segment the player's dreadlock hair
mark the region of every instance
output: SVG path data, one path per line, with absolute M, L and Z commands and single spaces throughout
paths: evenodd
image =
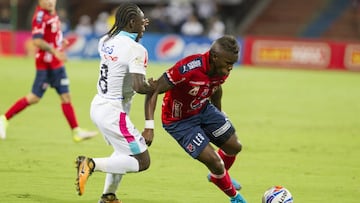
M 115 22 L 111 29 L 107 32 L 108 37 L 110 38 L 117 34 L 124 29 L 125 26 L 129 23 L 131 19 L 133 19 L 138 15 L 139 15 L 140 8 L 135 4 L 131 3 L 127 2 L 129 3 L 122 3 L 117 9 L 115 18 Z
M 215 43 L 219 45 L 223 51 L 229 52 L 234 54 L 238 54 L 239 52 L 239 47 L 237 41 L 235 37 L 230 35 L 226 35 L 216 40 Z M 217 51 L 216 48 L 210 50 L 210 53 L 213 53 Z

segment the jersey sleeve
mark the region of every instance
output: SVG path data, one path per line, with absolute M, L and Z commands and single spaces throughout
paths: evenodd
M 148 54 L 146 49 L 142 46 L 135 46 L 133 47 L 132 48 L 132 54 L 129 63 L 129 72 L 132 73 L 136 73 L 146 75 L 146 70 L 148 62 Z
M 164 75 L 168 81 L 168 82 L 174 86 L 189 81 L 194 76 L 192 75 L 196 75 L 197 69 L 201 67 L 202 63 L 200 58 L 196 58 L 194 59 L 189 57 L 179 61 L 172 67 L 166 71 Z M 194 67 L 194 61 L 196 65 Z
M 164 75 L 168 82 L 174 86 L 175 86 L 181 83 L 188 81 L 191 76 L 192 72 L 190 71 L 183 71 L 186 66 L 186 63 L 179 61 L 172 67 L 165 72 Z
M 35 13 L 32 23 L 32 37 L 33 39 L 38 38 L 43 38 L 43 37 L 45 30 L 46 25 L 44 19 L 45 15 L 44 11 L 42 11 L 40 10 Z

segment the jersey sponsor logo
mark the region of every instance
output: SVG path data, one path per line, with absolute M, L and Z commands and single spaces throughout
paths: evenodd
M 105 44 L 103 44 L 101 50 L 103 52 L 110 55 L 112 54 L 114 50 L 114 46 L 105 46 Z
M 115 56 L 114 57 L 110 55 L 105 54 L 103 55 L 104 59 L 114 61 L 114 62 L 118 60 L 118 58 L 119 57 Z
M 203 106 L 204 103 L 208 101 L 208 98 L 204 98 L 202 99 L 196 98 L 198 99 L 194 99 L 190 104 L 190 108 L 194 110 L 195 110 Z
M 188 94 L 194 97 L 195 97 L 191 103 L 190 102 L 190 107 L 195 110 L 202 107 L 204 103 L 208 100 L 208 96 L 209 97 L 211 93 L 211 89 L 209 87 L 202 85 L 204 86 L 192 86 L 194 87 L 190 90 L 189 90 Z
M 172 116 L 175 118 L 181 118 L 182 116 L 182 108 L 183 104 L 180 102 L 176 100 L 174 100 L 173 103 Z
M 112 56 L 112 54 L 114 51 L 114 45 L 110 46 L 106 46 L 105 44 L 102 44 L 101 51 L 102 52 L 104 53 L 103 57 L 107 60 L 116 61 L 118 60 L 118 57 L 116 56 Z
M 189 71 L 197 68 L 202 66 L 202 61 L 199 57 L 198 59 L 196 59 L 180 67 L 180 73 L 183 74 L 184 74 Z
M 187 93 L 190 94 L 192 96 L 196 96 L 198 93 L 200 89 L 200 86 L 195 86 Z

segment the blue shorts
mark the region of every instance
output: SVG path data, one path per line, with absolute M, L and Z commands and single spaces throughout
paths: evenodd
M 67 75 L 64 67 L 63 67 L 53 70 L 38 70 L 36 71 L 36 75 L 32 88 L 32 93 L 36 95 L 41 98 L 45 92 L 49 85 L 54 88 L 55 88 L 58 94 L 68 93 L 69 91 L 69 80 L 67 77 Z
M 163 125 L 164 129 L 179 143 L 186 152 L 194 158 L 197 158 L 203 150 L 210 142 L 214 144 L 218 147 L 222 146 L 235 132 L 235 129 L 227 117 L 214 106 L 209 102 L 204 109 L 198 114 L 186 119 L 166 125 Z

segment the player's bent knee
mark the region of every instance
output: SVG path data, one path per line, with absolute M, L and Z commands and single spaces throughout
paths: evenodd
M 144 161 L 140 161 L 142 162 L 139 161 L 139 173 L 141 171 L 147 170 L 150 166 L 150 160 L 146 161 L 148 160 Z
M 224 164 L 222 160 L 219 156 L 210 156 L 209 159 L 206 160 L 205 164 L 211 172 L 211 173 L 215 174 L 220 175 L 224 173 L 224 168 L 225 170 Z
M 236 153 L 237 154 L 242 151 L 242 144 L 241 143 L 237 143 L 239 144 L 235 147 Z
M 242 145 L 237 138 L 233 140 L 230 140 L 224 144 L 221 148 L 227 155 L 234 156 L 241 152 L 243 147 Z
M 150 166 L 150 156 L 147 150 L 146 151 L 140 154 L 133 156 L 138 160 L 139 166 L 139 172 L 142 171 L 143 171 L 149 168 Z
M 209 167 L 209 169 L 211 172 L 212 173 L 218 175 L 220 175 L 224 173 L 225 169 L 223 161 L 220 160 L 216 161 L 212 164 L 211 165 L 213 166 Z
M 229 149 L 227 154 L 230 155 L 234 155 L 234 156 L 241 152 L 242 150 L 242 144 L 238 143 L 236 144 Z

